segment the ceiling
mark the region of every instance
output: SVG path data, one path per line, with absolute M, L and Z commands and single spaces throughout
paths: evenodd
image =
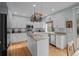
M 11 12 L 14 13 L 23 15 L 30 16 L 33 14 L 34 10 L 33 5 L 35 4 L 36 5 L 35 10 L 35 11 L 40 12 L 41 12 L 45 15 L 53 13 L 63 9 L 71 6 L 76 4 L 78 2 L 7 2 L 8 7 Z

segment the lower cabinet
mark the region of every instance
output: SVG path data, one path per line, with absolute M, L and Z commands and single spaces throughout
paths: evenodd
M 64 49 L 66 46 L 66 35 L 57 34 L 56 37 L 56 47 L 62 49 Z
M 48 38 L 44 38 L 46 39 L 42 38 L 40 41 L 40 39 L 36 40 L 33 38 L 29 36 L 29 39 L 27 40 L 28 42 L 28 48 L 30 51 L 33 57 L 34 56 L 48 56 L 49 52 L 49 43 Z
M 54 45 L 56 45 L 56 39 L 55 35 L 50 35 L 50 43 Z
M 65 48 L 67 44 L 65 43 L 67 43 L 66 40 L 67 42 L 66 35 L 64 34 L 53 34 L 55 35 L 51 35 L 50 34 L 49 39 L 50 44 L 54 45 L 58 48 L 63 49 Z
M 9 40 L 13 43 L 15 42 L 26 41 L 28 38 L 25 36 L 28 34 L 24 33 L 12 33 L 11 36 L 11 40 Z

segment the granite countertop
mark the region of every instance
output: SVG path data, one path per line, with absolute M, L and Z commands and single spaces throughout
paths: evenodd
M 66 33 L 64 32 L 56 32 L 55 31 L 56 35 L 66 35 Z
M 55 35 L 66 35 L 66 33 L 62 32 L 64 33 L 60 32 L 27 32 L 27 35 L 31 37 L 35 40 L 38 41 L 36 40 L 48 39 L 49 39 L 48 34 Z
M 66 33 L 64 32 L 45 32 L 43 33 L 54 35 L 66 35 Z
M 35 40 L 38 41 L 38 40 L 49 39 L 48 34 L 47 34 L 44 32 L 33 32 L 35 33 L 31 32 L 28 32 L 27 35 L 31 37 Z

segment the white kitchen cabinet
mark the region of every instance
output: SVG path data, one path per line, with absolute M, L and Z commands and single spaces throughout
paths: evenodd
M 62 34 L 57 34 L 56 37 L 56 47 L 62 49 L 64 49 L 66 46 L 66 35 Z
M 56 45 L 56 40 L 55 35 L 50 35 L 50 42 L 51 44 Z
M 37 42 L 37 56 L 48 56 L 49 54 L 49 43 L 48 39 L 43 39 L 38 41 Z
M 26 33 L 11 33 L 10 37 L 11 35 L 11 39 L 10 42 L 12 43 L 16 42 L 25 41 L 27 40 Z
M 73 40 L 73 32 L 72 28 L 67 28 L 67 43 Z
M 33 56 L 36 56 L 37 54 L 37 41 L 33 40 L 33 38 L 29 36 L 28 37 L 29 39 L 27 41 L 28 46 L 27 44 L 28 48 Z
M 30 51 L 33 57 L 34 56 L 48 56 L 49 52 L 49 47 L 48 49 L 49 43 L 48 39 L 44 39 L 38 40 L 37 41 L 30 37 L 29 36 L 28 43 L 28 48 Z
M 7 48 L 10 43 L 11 41 L 11 34 L 9 33 L 7 33 Z
M 29 49 L 33 57 L 34 56 L 48 56 L 49 52 L 49 39 L 48 41 L 49 38 L 47 36 L 43 37 L 45 36 L 39 37 L 34 39 L 34 36 L 32 37 L 28 35 L 29 39 L 27 41 L 28 45 L 28 49 Z M 42 36 L 42 33 L 41 34 Z M 35 37 L 36 37 L 36 36 L 35 35 Z
M 45 22 L 34 22 L 33 24 L 34 28 L 45 28 L 44 25 L 45 27 Z

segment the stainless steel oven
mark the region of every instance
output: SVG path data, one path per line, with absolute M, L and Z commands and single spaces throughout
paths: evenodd
M 26 31 L 32 31 L 33 29 L 33 25 L 26 25 Z

